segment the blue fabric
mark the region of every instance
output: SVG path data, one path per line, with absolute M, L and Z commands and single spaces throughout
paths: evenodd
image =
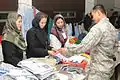
M 75 37 L 78 37 L 79 35 L 79 30 L 78 26 L 74 26 L 75 32 Z
M 68 36 L 72 36 L 72 24 L 69 24 L 68 29 Z
M 78 39 L 81 40 L 87 35 L 85 33 L 81 33 L 80 35 L 79 33 Z
M 118 34 L 118 39 L 120 42 L 120 31 Z

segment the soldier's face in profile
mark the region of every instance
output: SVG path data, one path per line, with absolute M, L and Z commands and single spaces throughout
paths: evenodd
M 99 12 L 97 11 L 92 11 L 92 18 L 95 22 L 96 23 L 100 22 L 99 21 Z

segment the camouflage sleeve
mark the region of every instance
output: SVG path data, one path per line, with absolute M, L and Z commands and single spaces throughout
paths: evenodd
M 98 28 L 94 28 L 93 26 L 93 29 L 92 27 L 90 31 L 81 42 L 79 45 L 71 46 L 67 48 L 68 50 L 68 52 L 77 53 L 85 52 L 93 47 L 94 47 L 98 44 L 102 37 L 102 31 Z M 94 26 L 96 27 L 98 26 Z

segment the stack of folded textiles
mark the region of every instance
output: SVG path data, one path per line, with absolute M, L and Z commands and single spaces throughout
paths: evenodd
M 55 68 L 50 66 L 51 65 L 49 65 L 45 63 L 32 61 L 33 60 L 24 60 L 22 61 L 17 65 L 20 66 L 25 69 L 31 72 L 32 73 L 38 78 L 42 80 L 46 78 L 55 73 Z

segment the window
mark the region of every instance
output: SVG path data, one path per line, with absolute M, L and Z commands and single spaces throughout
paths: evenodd
M 3 27 L 4 29 L 5 22 L 0 22 L 0 35 L 2 35 Z
M 2 34 L 3 28 L 6 22 L 6 21 L 8 14 L 10 11 L 0 11 L 0 36 Z
M 8 13 L 0 13 L 0 20 L 3 19 L 7 19 Z
M 55 14 L 60 14 L 65 18 L 76 18 L 76 12 L 74 11 L 54 11 Z

